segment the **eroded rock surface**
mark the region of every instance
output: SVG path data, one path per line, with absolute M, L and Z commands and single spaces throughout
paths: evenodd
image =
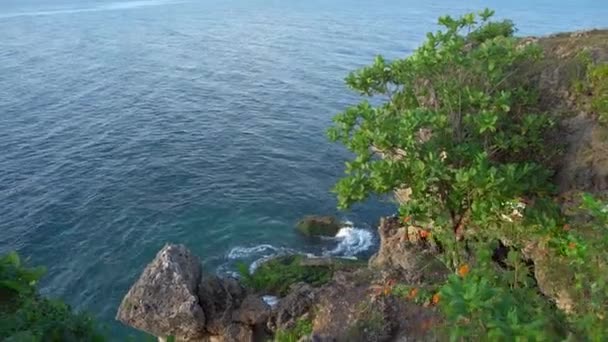
M 294 327 L 298 319 L 309 312 L 312 308 L 315 302 L 316 294 L 316 289 L 305 283 L 297 283 L 292 286 L 288 295 L 280 300 L 278 304 L 273 311 L 268 325 L 271 330 L 282 329 L 290 329 Z
M 300 220 L 297 224 L 297 229 L 303 234 L 307 236 L 329 236 L 333 237 L 337 234 L 341 227 L 339 220 L 332 216 L 307 216 Z
M 447 276 L 449 272 L 442 263 L 437 260 L 433 255 L 430 246 L 425 246 L 425 241 L 420 240 L 416 227 L 406 227 L 401 225 L 397 217 L 386 217 L 381 219 L 380 225 L 378 229 L 380 240 L 380 246 L 378 252 L 370 259 L 369 263 L 370 267 L 378 269 L 388 270 L 394 273 L 399 273 L 399 277 L 409 283 L 414 283 L 423 281 L 428 282 L 439 282 Z
M 119 308 L 116 318 L 125 324 L 144 331 L 156 336 L 175 336 L 185 340 L 195 340 L 201 338 L 205 335 L 205 314 L 199 304 L 197 289 L 201 276 L 201 265 L 199 259 L 190 252 L 185 246 L 168 244 L 159 251 L 155 258 L 146 268 L 124 298 Z

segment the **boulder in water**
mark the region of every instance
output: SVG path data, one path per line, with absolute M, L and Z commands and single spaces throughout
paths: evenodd
M 341 228 L 341 224 L 335 217 L 331 216 L 320 216 L 310 215 L 312 216 L 307 216 L 298 222 L 297 227 L 298 231 L 307 236 L 328 236 L 332 237 L 336 235 Z

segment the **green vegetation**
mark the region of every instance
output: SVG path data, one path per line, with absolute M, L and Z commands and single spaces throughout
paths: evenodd
M 300 319 L 292 329 L 286 330 L 278 330 L 274 337 L 274 342 L 298 342 L 302 337 L 312 334 L 313 326 L 311 320 L 307 319 Z
M 291 285 L 301 282 L 304 282 L 314 286 L 319 286 L 328 282 L 331 278 L 333 271 L 331 267 L 323 266 L 306 266 L 301 263 L 305 256 L 294 255 L 294 256 L 279 257 L 264 263 L 251 274 L 246 264 L 239 264 L 237 267 L 240 274 L 245 285 L 256 290 L 261 292 L 283 296 L 287 294 Z
M 577 100 L 582 103 L 585 109 L 597 115 L 598 119 L 603 123 L 608 124 L 608 63 L 601 63 L 599 64 L 593 63 L 588 53 L 582 53 L 580 56 L 584 66 L 584 77 L 574 83 L 574 91 L 577 96 Z
M 345 176 L 335 186 L 340 208 L 345 208 L 372 195 L 390 194 L 397 190 L 408 189 L 409 198 L 399 203 L 399 214 L 406 223 L 426 228 L 440 251 L 439 257 L 455 274 L 437 288 L 440 292 L 430 300 L 441 309 L 450 339 L 533 340 L 576 339 L 599 341 L 608 339 L 608 285 L 605 277 L 608 258 L 608 235 L 605 218 L 608 206 L 590 196 L 584 196 L 582 213 L 565 216 L 553 197 L 552 170 L 547 167 L 556 156 L 546 138 L 555 125 L 551 116 L 540 112 L 537 91 L 526 81 L 517 78 L 519 70 L 539 62 L 543 51 L 535 44 L 521 41 L 513 36 L 515 29 L 511 21 L 492 22 L 493 11 L 485 10 L 478 15 L 468 14 L 457 19 L 447 16 L 439 19 L 442 30 L 427 35 L 427 40 L 410 57 L 389 61 L 378 55 L 373 64 L 351 73 L 346 80 L 348 86 L 363 96 L 376 96 L 384 101 L 362 101 L 334 117 L 334 124 L 328 131 L 329 138 L 345 145 L 356 156 L 346 163 Z M 592 104 L 601 111 L 605 103 L 605 66 L 593 66 L 587 74 L 588 84 L 599 97 Z M 552 301 L 540 294 L 541 288 L 570 300 L 558 303 L 563 311 L 557 310 Z M 499 242 L 505 245 L 506 257 L 493 257 Z M 534 250 L 543 257 L 535 259 L 523 252 Z M 547 278 L 540 284 L 539 274 Z
M 104 341 L 105 339 L 90 317 L 85 314 L 72 312 L 69 306 L 60 301 L 44 298 L 38 295 L 36 285 L 45 271 L 41 268 L 29 268 L 23 265 L 17 253 L 10 253 L 0 257 L 0 339 L 6 341 Z

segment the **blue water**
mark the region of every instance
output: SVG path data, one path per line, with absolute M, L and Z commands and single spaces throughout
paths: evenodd
M 337 214 L 364 231 L 372 232 L 379 216 L 391 213 L 395 206 L 385 201 L 373 200 L 345 213 L 336 212 L 336 202 L 329 190 L 341 174 L 347 151 L 327 141 L 324 134 L 333 114 L 357 100 L 341 82 L 349 71 L 370 62 L 377 52 L 391 58 L 407 55 L 415 48 L 440 15 L 490 7 L 515 20 L 522 35 L 608 26 L 608 1 L 457 1 L 449 0 L 423 1 L 289 0 L 136 1 L 98 0 L 1 0 L 0 13 L 0 251 L 17 250 L 36 264 L 47 265 L 49 272 L 42 285 L 45 294 L 63 298 L 78 309 L 91 310 L 117 338 L 133 332 L 112 321 L 118 303 L 144 266 L 166 241 L 185 243 L 202 258 L 208 272 L 227 272 L 238 258 L 249 261 L 284 248 L 320 254 L 335 252 L 341 241 L 307 241 L 294 233 L 293 224 L 301 216 L 312 213 Z M 362 240 L 336 252 L 364 256 L 374 251 Z

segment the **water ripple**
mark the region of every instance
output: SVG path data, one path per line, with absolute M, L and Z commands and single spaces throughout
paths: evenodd
M 266 245 L 311 252 L 325 247 L 300 238 L 292 227 L 299 217 L 311 213 L 336 214 L 334 198 L 329 190 L 342 172 L 342 162 L 349 153 L 327 141 L 324 134 L 332 115 L 357 99 L 342 83 L 349 70 L 368 63 L 380 51 L 390 59 L 410 53 L 434 24 L 434 18 L 446 12 L 461 12 L 482 7 L 481 1 L 437 1 L 430 3 L 391 0 L 380 5 L 359 0 L 311 1 L 212 0 L 208 1 L 9 0 L 0 2 L 0 252 L 16 249 L 36 263 L 47 265 L 50 273 L 42 284 L 45 293 L 64 298 L 76 307 L 89 309 L 110 326 L 112 334 L 123 337 L 130 332 L 112 320 L 119 301 L 143 267 L 166 241 L 185 243 L 204 259 L 205 269 L 213 273 L 233 247 Z M 606 3 L 586 1 L 494 1 L 482 3 L 516 19 L 522 34 L 538 34 L 603 24 L 608 15 Z M 357 208 L 348 216 L 367 232 L 372 231 L 378 216 L 392 212 L 391 204 L 374 202 Z

